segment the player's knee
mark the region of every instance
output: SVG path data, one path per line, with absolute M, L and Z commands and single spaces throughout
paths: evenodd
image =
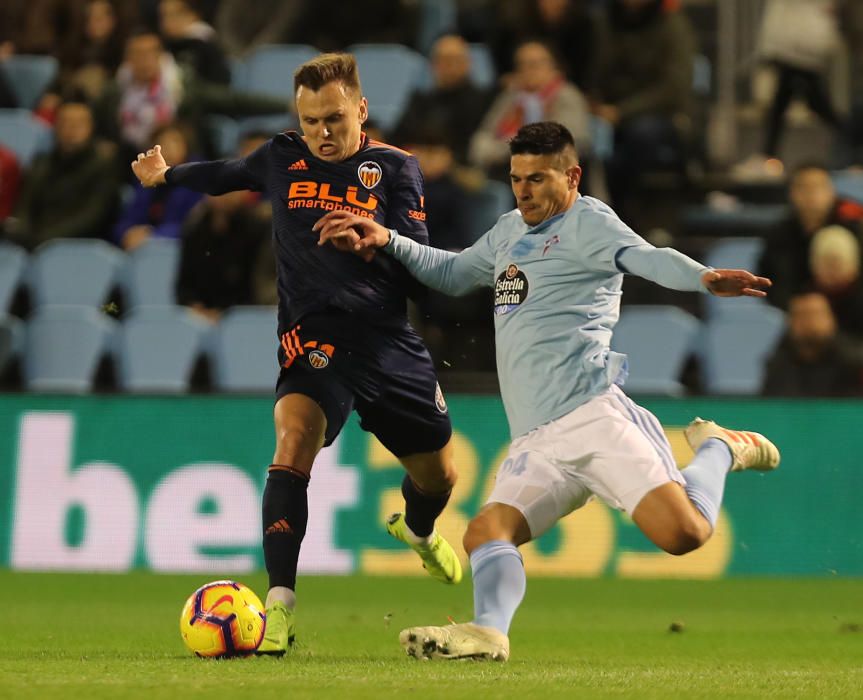
M 442 459 L 429 462 L 422 468 L 414 467 L 411 471 L 411 477 L 420 489 L 428 493 L 446 493 L 453 489 L 457 481 L 458 476 L 453 460 Z
M 700 548 L 709 538 L 712 532 L 710 527 L 704 519 L 692 518 L 680 523 L 661 545 L 662 549 L 671 554 L 678 556 L 686 554 Z
M 298 424 L 288 424 L 277 427 L 276 436 L 276 448 L 274 462 L 291 465 L 297 468 L 302 468 L 297 462 L 313 459 L 320 446 L 320 436 L 313 431 Z
M 463 545 L 466 552 L 470 555 L 475 549 L 488 542 L 496 540 L 500 540 L 509 541 L 510 537 L 501 524 L 497 522 L 494 518 L 484 514 L 480 514 L 471 520 L 463 537 Z

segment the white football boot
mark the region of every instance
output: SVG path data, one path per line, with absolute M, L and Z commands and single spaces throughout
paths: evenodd
M 714 422 L 696 418 L 685 430 L 685 436 L 693 451 L 697 452 L 704 441 L 710 438 L 715 438 L 721 440 L 730 448 L 733 458 L 731 471 L 753 470 L 768 471 L 775 469 L 780 464 L 780 453 L 776 446 L 764 436 L 755 432 L 731 430 L 722 427 Z
M 443 659 L 447 660 L 464 659 L 490 660 L 503 662 L 509 658 L 509 638 L 497 629 L 477 625 L 473 623 L 462 623 L 438 627 L 433 626 L 408 628 L 401 632 L 399 638 L 400 643 L 408 655 L 420 659 Z

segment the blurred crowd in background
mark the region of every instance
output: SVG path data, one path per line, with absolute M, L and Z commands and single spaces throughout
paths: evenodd
M 249 154 L 278 130 L 297 128 L 290 71 L 278 76 L 282 90 L 257 90 L 245 74 L 252 59 L 274 45 L 300 45 L 331 52 L 359 45 L 401 45 L 427 58 L 427 74 L 414 78 L 397 112 L 380 120 L 371 99 L 369 134 L 415 153 L 424 172 L 428 228 L 432 245 L 454 251 L 468 247 L 493 223 L 474 216 L 472 196 L 508 186 L 508 141 L 524 123 L 558 120 L 574 133 L 584 170 L 581 191 L 608 201 L 630 225 L 656 245 L 671 245 L 718 267 L 717 243 L 731 238 L 743 252 L 723 266 L 746 266 L 775 280 L 768 302 L 784 314 L 781 332 L 765 351 L 758 392 L 786 396 L 850 396 L 863 394 L 863 284 L 860 277 L 863 204 L 863 55 L 863 3 L 850 0 L 767 0 L 761 3 L 756 47 L 740 74 L 741 112 L 724 118 L 739 119 L 749 137 L 736 152 L 717 155 L 710 141 L 716 122 L 717 0 L 370 0 L 327 5 L 305 0 L 4 0 L 0 7 L 0 118 L 29 110 L 29 118 L 53 132 L 46 146 L 23 158 L 10 131 L 0 130 L 0 240 L 35 255 L 49 240 L 97 237 L 130 254 L 155 239 L 175 240 L 180 251 L 173 298 L 212 324 L 234 306 L 276 304 L 269 206 L 258 193 L 240 192 L 214 197 L 168 186 L 144 190 L 134 180 L 128 165 L 137 153 L 159 142 L 168 164 Z M 443 372 L 491 372 L 495 368 L 489 295 L 481 292 L 456 305 L 434 293 L 418 301 L 411 314 Z M 53 56 L 56 68 L 49 83 L 26 105 L 12 73 L 2 68 L 22 56 Z M 625 305 L 674 305 L 707 322 L 711 312 L 696 295 L 673 293 L 632 279 Z M 23 282 L 1 312 L 26 320 L 36 307 Z M 679 377 L 688 392 L 709 391 L 692 352 Z M 114 289 L 109 308 L 122 315 L 130 302 Z M 1 386 L 19 389 L 21 378 L 7 368 Z M 835 63 L 846 65 L 845 80 L 836 80 Z M 515 205 L 498 197 L 500 212 Z M 365 86 L 377 76 L 360 74 Z

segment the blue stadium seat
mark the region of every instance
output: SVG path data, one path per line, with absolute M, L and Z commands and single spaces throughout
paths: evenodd
M 30 111 L 23 109 L 0 109 L 0 142 L 15 153 L 21 168 L 25 169 L 37 154 L 50 149 L 53 136 L 51 129 L 41 121 L 35 118 Z
M 99 306 L 105 302 L 125 261 L 125 254 L 104 241 L 93 239 L 55 239 L 42 244 L 32 254 L 29 268 L 26 274 L 26 280 L 34 306 L 53 305 L 66 305 Z
M 125 299 L 129 308 L 141 306 L 160 306 L 173 305 L 175 301 L 175 290 L 180 258 L 180 242 L 174 239 L 160 238 L 152 238 L 128 255 L 122 277 Z
M 25 250 L 17 246 L 4 242 L 0 242 L 0 314 L 9 310 L 21 282 L 28 263 L 28 256 Z
M 756 274 L 760 256 L 764 248 L 764 239 L 756 238 L 727 238 L 719 241 L 710 248 L 704 259 L 705 264 L 718 269 L 745 269 Z M 752 297 L 724 298 L 708 295 L 703 298 L 706 306 L 706 316 L 710 318 L 725 315 L 735 316 L 740 312 L 750 306 L 758 306 L 766 303 L 763 299 Z
M 20 320 L 1 311 L 0 312 L 0 372 L 4 371 L 10 360 L 15 356 L 20 355 L 21 345 L 23 341 L 23 335 L 22 324 Z
M 703 54 L 695 54 L 693 61 L 693 91 L 695 95 L 706 98 L 710 96 L 712 86 L 713 70 L 712 64 L 707 56 Z
M 761 393 L 765 363 L 783 334 L 785 326 L 785 317 L 782 311 L 766 304 L 747 306 L 732 316 L 721 316 L 709 319 L 702 335 L 699 349 L 704 387 L 708 393 L 749 395 Z
M 478 240 L 482 235 L 495 225 L 499 217 L 515 208 L 515 203 L 511 187 L 501 182 L 490 180 L 484 184 L 482 189 L 470 195 L 470 208 L 467 213 L 469 218 L 470 233 L 474 236 L 474 240 Z
M 188 391 L 195 363 L 202 351 L 202 341 L 210 331 L 210 325 L 182 306 L 142 306 L 133 310 L 123 321 L 114 348 L 119 384 L 124 391 L 135 392 L 182 393 Z
M 245 69 L 233 75 L 246 82 L 239 87 L 245 91 L 287 99 L 292 99 L 293 89 L 293 74 L 298 66 L 319 54 L 318 50 L 311 46 L 300 44 L 288 45 L 265 45 L 254 50 L 245 60 Z
M 58 62 L 54 57 L 39 55 L 26 55 L 21 54 L 8 57 L 0 65 L 7 75 L 11 86 L 15 93 L 17 99 L 18 107 L 28 110 L 35 108 L 42 95 L 57 75 L 58 67 Z
M 368 98 L 370 118 L 380 125 L 383 131 L 389 131 L 395 127 L 401 116 L 411 93 L 422 84 L 423 79 L 428 73 L 428 62 L 422 55 L 405 46 L 396 44 L 356 44 L 347 50 L 355 55 L 358 63 L 364 95 Z
M 863 205 L 863 173 L 855 171 L 836 171 L 830 174 L 838 197 Z
M 215 331 L 210 350 L 214 384 L 219 390 L 234 392 L 273 392 L 279 370 L 276 355 L 277 347 L 277 319 L 275 307 L 249 307 L 233 307 L 224 315 Z
M 420 14 L 417 41 L 417 47 L 423 54 L 428 55 L 435 40 L 442 35 L 457 30 L 457 9 L 455 0 L 420 0 Z
M 116 323 L 96 309 L 83 306 L 46 306 L 39 309 L 27 324 L 22 362 L 25 385 L 28 390 L 77 393 L 85 393 L 91 390 L 100 359 L 109 351 Z
M 206 121 L 208 130 L 211 141 L 220 157 L 229 158 L 235 155 L 239 138 L 239 123 L 234 119 L 224 115 L 214 115 L 208 115 Z
M 643 305 L 624 308 L 614 331 L 611 349 L 628 355 L 628 375 L 624 387 L 627 393 L 678 396 L 684 394 L 684 387 L 679 380 L 685 364 L 693 349 L 701 324 L 695 317 L 676 307 Z
M 601 160 L 606 160 L 610 159 L 614 151 L 614 128 L 612 124 L 603 118 L 592 115 L 589 119 L 589 128 L 591 143 L 591 148 L 595 156 Z
M 470 73 L 472 81 L 478 86 L 485 89 L 492 88 L 496 85 L 497 79 L 497 75 L 493 57 L 489 48 L 485 43 L 474 43 L 470 45 L 471 66 Z

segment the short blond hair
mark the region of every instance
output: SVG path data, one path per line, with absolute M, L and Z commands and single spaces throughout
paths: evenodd
M 301 65 L 294 73 L 294 93 L 301 87 L 305 87 L 315 92 L 319 91 L 322 87 L 332 82 L 341 82 L 347 87 L 356 91 L 358 95 L 362 94 L 358 67 L 355 57 L 348 53 L 324 53 Z

